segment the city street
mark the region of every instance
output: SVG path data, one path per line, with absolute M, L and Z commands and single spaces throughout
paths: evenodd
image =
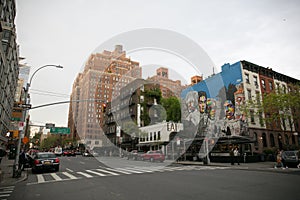
M 12 191 L 9 198 L 5 199 L 14 200 L 20 199 L 27 200 L 41 199 L 44 200 L 51 200 L 59 198 L 76 200 L 85 199 L 149 199 L 216 199 L 220 198 L 225 199 L 291 199 L 296 198 L 299 185 L 299 174 L 285 173 L 277 173 L 281 171 L 268 171 L 240 170 L 239 168 L 231 167 L 176 165 L 163 166 L 167 163 L 154 163 L 128 160 L 124 158 L 99 158 L 106 164 L 101 163 L 96 159 L 92 157 L 61 157 L 61 168 L 59 172 L 51 173 L 32 174 L 29 170 L 27 180 L 16 185 L 6 188 Z

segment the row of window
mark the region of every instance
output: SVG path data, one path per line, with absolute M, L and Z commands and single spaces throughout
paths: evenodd
M 153 141 L 157 141 L 161 140 L 161 135 L 160 131 L 156 132 L 152 132 L 154 133 L 150 132 L 151 133 L 147 134 L 147 136 L 141 136 L 140 138 L 140 142 L 145 142 L 149 141 L 149 142 Z

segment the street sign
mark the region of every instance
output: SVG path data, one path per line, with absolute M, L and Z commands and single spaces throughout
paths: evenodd
M 59 134 L 70 134 L 70 128 L 62 127 L 53 127 L 51 128 L 50 129 L 50 133 Z
M 55 124 L 51 123 L 46 123 L 45 125 L 46 129 L 54 128 L 55 126 Z

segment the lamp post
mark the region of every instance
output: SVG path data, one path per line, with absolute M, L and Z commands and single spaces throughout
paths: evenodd
M 28 122 L 30 120 L 26 120 L 27 113 L 28 109 L 29 109 L 27 100 L 30 86 L 31 86 L 31 83 L 34 76 L 38 71 L 44 68 L 49 67 L 63 68 L 63 67 L 59 65 L 55 65 L 49 64 L 50 65 L 45 65 L 35 70 L 30 79 L 29 83 L 27 83 L 25 89 L 24 87 L 25 96 L 24 98 L 25 108 L 23 108 L 22 117 L 22 121 L 25 122 L 26 121 L 26 123 L 25 127 L 23 127 L 23 130 L 20 130 L 16 153 L 16 156 L 13 169 L 13 177 L 17 177 L 21 175 L 21 172 L 19 168 L 19 158 L 21 146 L 21 141 L 25 134 L 25 136 L 27 136 L 27 132 Z

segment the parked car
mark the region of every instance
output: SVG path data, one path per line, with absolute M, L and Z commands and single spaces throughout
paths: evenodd
M 70 150 L 66 149 L 68 150 L 64 150 L 62 155 L 65 156 L 76 156 L 76 154 L 74 150 Z
M 144 160 L 149 160 L 151 162 L 158 161 L 163 162 L 165 159 L 165 155 L 160 151 L 148 151 L 148 152 L 141 155 L 141 159 Z
M 130 160 L 130 159 L 135 160 L 142 160 L 142 154 L 144 154 L 144 152 L 143 151 L 133 150 L 127 154 L 127 159 Z
M 39 171 L 50 170 L 59 171 L 60 161 L 58 157 L 52 152 L 39 152 L 35 154 L 33 158 L 32 168 L 32 172 L 35 173 Z
M 299 164 L 299 158 L 298 151 L 283 151 L 282 156 L 282 161 L 284 166 L 289 166 L 287 167 L 296 166 Z
M 92 157 L 93 155 L 88 151 L 84 151 L 86 152 L 82 153 L 82 156 L 85 157 Z

